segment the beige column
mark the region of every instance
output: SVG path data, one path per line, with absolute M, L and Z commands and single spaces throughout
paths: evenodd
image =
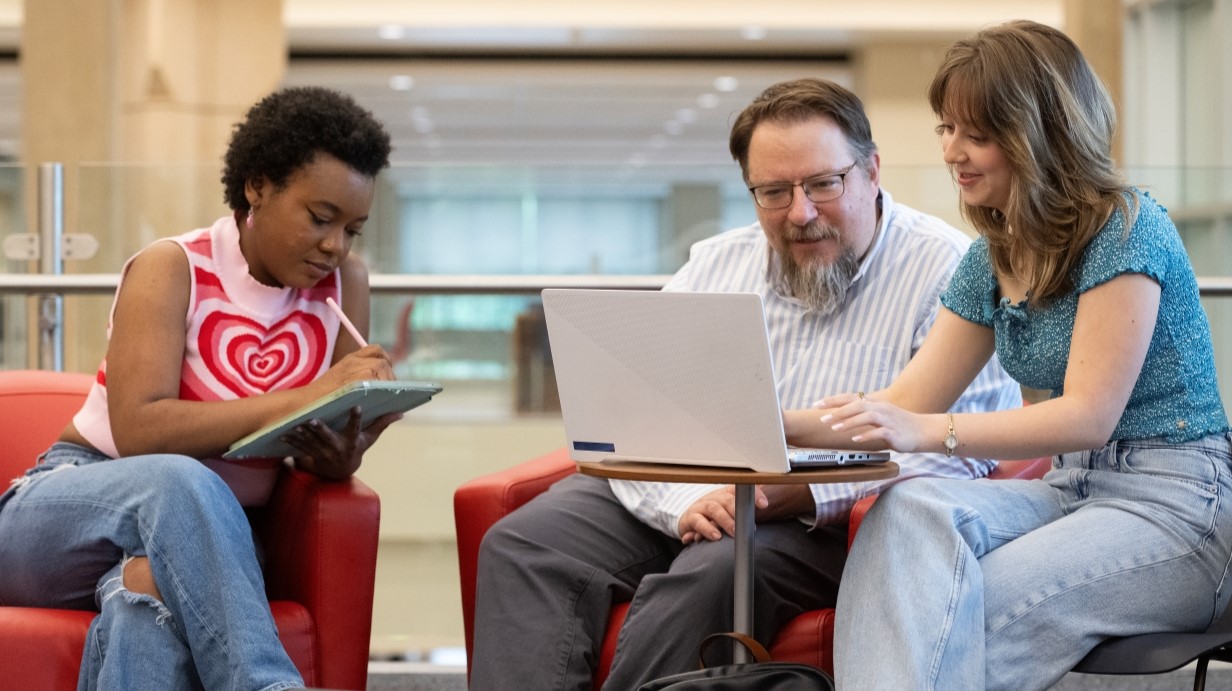
M 956 227 L 970 231 L 959 212 L 957 192 L 943 164 L 938 138 L 935 129 L 938 121 L 927 100 L 927 91 L 935 73 L 952 41 L 948 39 L 931 40 L 886 40 L 867 43 L 854 55 L 855 90 L 863 102 L 881 158 L 882 185 L 900 201 L 944 219 Z
M 1064 0 L 1064 31 L 1074 40 L 1109 91 L 1120 117 L 1123 103 L 1123 41 L 1125 12 L 1123 0 Z M 1113 155 L 1119 162 L 1122 158 L 1123 134 L 1119 128 L 1113 143 Z
M 29 167 L 26 201 L 28 228 L 35 229 L 37 165 L 55 161 L 65 164 L 65 232 L 94 234 L 101 246 L 95 259 L 67 263 L 66 272 L 117 272 L 127 257 L 157 237 L 173 235 L 207 224 L 225 212 L 219 180 L 221 159 L 230 129 L 256 99 L 277 87 L 286 69 L 286 45 L 281 0 L 24 0 L 22 47 L 23 123 L 22 158 Z M 101 355 L 107 299 L 77 297 L 66 304 L 66 369 L 90 370 Z

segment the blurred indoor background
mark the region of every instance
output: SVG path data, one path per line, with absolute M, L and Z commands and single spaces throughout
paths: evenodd
M 1133 182 L 1147 185 L 1177 219 L 1200 276 L 1219 278 L 1232 257 L 1228 233 L 1232 210 L 1232 5 L 1229 0 L 1071 0 L 651 1 L 348 0 L 0 0 L 0 227 L 7 275 L 55 271 L 22 253 L 22 237 L 39 231 L 41 164 L 62 164 L 64 229 L 81 244 L 61 268 L 66 275 L 114 275 L 127 257 L 153 239 L 207 224 L 224 213 L 218 176 L 228 128 L 258 96 L 282 85 L 325 85 L 351 94 L 385 123 L 394 137 L 394 167 L 381 177 L 377 205 L 357 249 L 370 261 L 376 285 L 372 339 L 394 354 L 400 377 L 442 382 L 445 392 L 386 432 L 359 473 L 382 497 L 382 533 L 372 645 L 374 657 L 458 662 L 462 633 L 451 497 L 459 483 L 561 447 L 563 434 L 537 299 L 538 288 L 569 280 L 654 286 L 684 262 L 690 242 L 754 220 L 753 205 L 726 150 L 729 121 L 756 93 L 777 80 L 821 76 L 850 86 L 864 99 L 880 149 L 885 185 L 898 199 L 961 225 L 953 186 L 941 162 L 924 88 L 950 42 L 1004 18 L 1030 18 L 1060 27 L 1075 37 L 1110 87 L 1122 114 L 1117 156 Z M 89 373 L 101 358 L 109 291 L 64 292 L 62 367 Z M 9 291 L 0 302 L 0 364 L 12 369 L 48 363 L 41 298 Z M 1208 297 L 1222 373 L 1231 377 L 1228 300 Z

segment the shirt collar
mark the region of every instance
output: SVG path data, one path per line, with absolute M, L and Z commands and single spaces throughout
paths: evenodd
M 881 251 L 886 238 L 891 214 L 892 200 L 888 192 L 883 189 L 879 189 L 879 193 L 876 201 L 877 205 L 877 227 L 872 241 L 869 248 L 862 259 L 858 270 L 852 281 L 853 285 L 859 281 L 865 274 L 874 259 Z

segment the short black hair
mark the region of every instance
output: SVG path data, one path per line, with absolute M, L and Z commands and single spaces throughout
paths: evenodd
M 251 107 L 243 120 L 235 125 L 225 156 L 222 177 L 224 200 L 233 211 L 248 212 L 250 205 L 244 192 L 247 180 L 263 176 L 278 188 L 283 188 L 294 171 L 312 162 L 318 152 L 328 153 L 362 174 L 374 177 L 389 164 L 390 136 L 371 113 L 361 107 L 348 95 L 322 87 L 291 87 L 269 94 Z

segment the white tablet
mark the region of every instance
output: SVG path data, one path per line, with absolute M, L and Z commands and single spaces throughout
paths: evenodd
M 397 380 L 365 380 L 351 383 L 233 443 L 222 459 L 285 457 L 303 453 L 283 441 L 281 437 L 295 427 L 313 419 L 319 419 L 337 432 L 344 428 L 354 407 L 359 406 L 362 412 L 361 426 L 365 427 L 378 417 L 390 413 L 407 411 L 425 403 L 442 390 L 438 384 Z

